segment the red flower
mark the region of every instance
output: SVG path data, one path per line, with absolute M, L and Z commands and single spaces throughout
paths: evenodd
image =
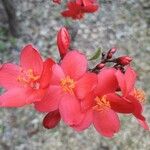
M 138 119 L 139 123 L 146 129 L 150 129 L 149 128 L 145 120 L 145 118 L 142 114 L 143 110 L 142 109 L 142 104 L 145 98 L 144 91 L 140 90 L 135 88 L 136 74 L 134 70 L 130 67 L 128 67 L 124 75 L 119 69 L 116 74 L 116 75 L 119 85 L 120 88 L 122 92 L 122 98 L 126 101 L 127 101 L 133 105 L 134 109 L 133 109 L 134 111 L 132 112 L 134 116 Z
M 97 78 L 95 74 L 91 73 L 86 73 L 87 65 L 87 61 L 84 55 L 76 51 L 71 51 L 66 54 L 60 65 L 55 64 L 52 68 L 53 73 L 51 83 L 48 92 L 43 101 L 35 103 L 35 108 L 40 111 L 43 112 L 50 112 L 59 109 L 62 118 L 67 125 L 75 125 L 79 123 L 83 118 L 83 115 L 81 111 L 80 103 L 80 99 L 84 98 L 87 94 L 93 90 L 96 85 L 97 81 Z
M 148 126 L 144 120 L 144 118 L 141 114 L 141 107 L 137 100 L 132 96 L 132 97 L 127 96 L 123 97 L 116 94 L 116 91 L 118 87 L 118 82 L 116 76 L 119 72 L 112 68 L 108 69 L 104 68 L 98 75 L 98 82 L 97 87 L 94 91 L 96 92 L 90 94 L 82 100 L 81 106 L 85 113 L 84 119 L 77 125 L 76 126 L 72 126 L 75 130 L 80 131 L 81 131 L 87 128 L 93 123 L 93 124 L 97 131 L 103 135 L 103 136 L 112 137 L 115 133 L 119 131 L 120 124 L 119 119 L 116 113 L 116 112 L 121 113 L 132 113 L 138 118 L 141 125 L 148 129 Z M 135 79 L 134 75 L 132 76 L 130 70 L 128 69 L 126 73 L 125 72 L 127 86 L 124 85 L 125 80 L 122 78 L 120 78 L 119 85 L 122 84 L 121 86 L 126 94 L 131 90 L 134 85 L 133 82 Z M 144 98 L 139 94 L 137 97 Z M 121 77 L 120 74 L 119 77 Z
M 0 69 L 0 86 L 4 87 L 7 91 L 3 94 L 0 97 L 0 107 L 18 107 L 35 102 L 36 101 L 40 101 L 43 97 L 47 88 L 48 88 L 50 80 L 51 71 L 51 67 L 54 63 L 51 59 L 47 59 L 47 60 L 43 62 L 41 57 L 37 50 L 31 45 L 26 45 L 28 46 L 24 47 L 21 53 L 20 60 L 20 65 L 17 65 L 8 63 L 3 65 Z
M 85 13 L 92 13 L 98 10 L 98 5 L 94 3 L 96 2 L 92 0 L 78 0 L 74 1 L 71 1 L 67 3 L 67 8 L 69 8 L 61 13 L 64 17 L 71 17 L 73 19 L 79 19 L 83 18 Z
M 105 68 L 101 70 L 101 71 L 98 75 L 98 83 L 94 93 L 90 93 L 83 101 L 82 99 L 82 109 L 84 110 L 85 114 L 84 118 L 80 124 L 76 126 L 71 126 L 78 131 L 81 131 L 87 128 L 93 123 L 94 126 L 98 132 L 104 136 L 111 137 L 117 132 L 119 131 L 120 125 L 119 119 L 115 111 L 113 110 L 111 105 L 115 105 L 112 103 L 111 104 L 107 96 L 110 93 L 114 93 L 116 90 L 118 85 L 117 82 L 115 75 L 115 69 L 107 69 Z
M 70 36 L 66 28 L 64 27 L 63 27 L 58 31 L 57 38 L 57 44 L 61 58 L 63 58 L 66 54 L 68 51 L 70 44 Z

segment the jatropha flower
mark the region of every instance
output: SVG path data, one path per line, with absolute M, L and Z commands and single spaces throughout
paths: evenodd
M 63 15 L 61 16 L 67 17 L 71 17 L 73 19 L 79 19 L 83 18 L 85 13 L 93 13 L 98 10 L 98 6 L 99 7 L 95 0 L 73 0 L 75 1 L 71 1 L 67 3 L 67 8 L 69 8 L 61 13 Z
M 75 130 L 80 131 L 81 131 L 87 128 L 93 123 L 94 126 L 98 132 L 104 136 L 111 137 L 117 132 L 119 131 L 120 125 L 119 119 L 117 114 L 113 109 L 111 106 L 111 105 L 115 105 L 114 103 L 110 103 L 109 99 L 107 98 L 107 94 L 112 93 L 114 93 L 116 90 L 118 85 L 115 76 L 115 69 L 111 68 L 103 68 L 98 75 L 98 83 L 96 89 L 86 97 L 82 100 L 82 105 L 81 103 L 82 109 L 85 113 L 85 117 L 84 118 L 80 124 L 76 126 L 72 126 Z M 124 105 L 124 103 L 121 104 Z
M 96 88 L 94 91 L 94 93 L 90 93 L 83 101 L 82 99 L 82 110 L 84 110 L 85 114 L 85 116 L 83 120 L 78 125 L 74 126 L 72 126 L 75 130 L 80 131 L 81 131 L 87 128 L 93 123 L 94 126 L 98 132 L 104 136 L 111 137 L 115 134 L 114 133 L 118 132 L 120 127 L 120 122 L 117 113 L 129 114 L 131 113 L 137 118 L 139 122 L 145 129 L 149 130 L 148 124 L 146 122 L 144 116 L 142 116 L 142 107 L 140 103 L 141 102 L 143 102 L 144 98 L 143 91 L 135 89 L 134 90 L 135 74 L 133 71 L 129 66 L 128 68 L 124 74 L 119 70 L 118 70 L 111 68 L 106 68 L 102 69 L 98 75 L 98 83 Z M 115 91 L 118 91 L 118 87 L 120 88 L 123 94 L 122 96 Z
M 48 91 L 43 100 L 35 103 L 35 107 L 38 111 L 45 112 L 51 112 L 57 110 L 59 110 L 61 117 L 67 125 L 76 125 L 80 123 L 84 116 L 82 113 L 81 108 L 80 99 L 84 98 L 89 93 L 95 88 L 97 82 L 97 78 L 96 74 L 88 72 L 87 71 L 87 62 L 86 57 L 82 54 L 75 50 L 67 53 L 60 64 L 60 65 L 57 64 L 53 65 L 52 70 L 52 74 L 51 83 L 49 87 Z M 57 124 L 57 120 L 56 121 Z
M 0 86 L 4 88 L 5 88 L 6 92 L 1 95 L 0 98 L 0 107 L 18 107 L 38 101 L 40 101 L 43 97 L 49 85 L 51 74 L 51 68 L 54 63 L 52 59 L 48 59 L 44 61 L 42 59 L 39 53 L 33 46 L 29 44 L 22 49 L 20 59 L 20 64 L 18 65 L 7 63 L 2 65 L 0 69 Z
M 119 70 L 117 71 L 116 75 L 118 82 L 120 88 L 122 92 L 122 99 L 126 101 L 127 101 L 132 104 L 134 108 L 132 114 L 136 117 L 138 121 L 145 129 L 149 129 L 149 128 L 145 120 L 145 118 L 142 114 L 143 109 L 142 107 L 143 103 L 145 100 L 145 96 L 144 91 L 136 88 L 135 86 L 136 78 L 136 74 L 134 70 L 129 66 L 124 74 Z M 120 97 L 119 94 L 118 96 Z

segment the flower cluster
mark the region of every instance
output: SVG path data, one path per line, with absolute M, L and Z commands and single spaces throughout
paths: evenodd
M 119 113 L 124 114 L 132 114 L 144 129 L 149 130 L 149 128 L 144 116 L 142 115 L 143 109 L 143 104 L 145 100 L 145 96 L 143 90 L 139 89 L 135 86 L 136 78 L 137 77 L 136 73 L 130 64 L 132 58 L 128 56 L 122 56 L 115 59 L 114 55 L 117 50 L 116 48 L 112 48 L 106 53 L 102 53 L 102 60 L 93 68 L 89 68 L 88 64 L 88 60 L 85 55 L 77 50 L 70 50 L 70 36 L 66 28 L 64 27 L 60 29 L 57 35 L 57 43 L 61 59 L 58 63 L 50 58 L 43 60 L 40 55 L 37 49 L 30 44 L 24 47 L 21 52 L 20 60 L 20 64 L 18 65 L 8 63 L 1 65 L 0 72 L 0 86 L 6 90 L 0 97 L 0 107 L 19 107 L 30 104 L 33 104 L 35 109 L 40 112 L 47 113 L 43 120 L 43 126 L 49 129 L 54 128 L 62 119 L 66 125 L 77 131 L 83 131 L 93 125 L 100 134 L 107 137 L 111 137 L 120 130 L 120 123 L 118 115 Z
M 97 11 L 99 7 L 99 6 L 96 1 L 97 0 L 71 0 L 67 2 L 66 7 L 67 7 L 66 10 L 65 10 L 61 12 L 62 16 L 67 17 L 71 17 L 73 19 L 82 19 L 84 17 L 85 13 L 93 13 Z M 61 4 L 61 0 L 53 0 L 54 3 Z

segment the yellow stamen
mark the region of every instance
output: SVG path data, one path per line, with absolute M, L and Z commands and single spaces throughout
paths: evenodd
M 145 101 L 145 92 L 143 90 L 139 89 L 134 89 L 134 93 L 133 91 L 134 95 L 134 96 L 140 103 L 144 103 Z
M 40 77 L 39 75 L 35 75 L 32 69 L 26 70 L 28 71 L 25 71 L 21 69 L 20 74 L 17 79 L 17 81 L 21 83 L 25 86 L 29 86 L 35 89 L 38 89 L 39 88 L 39 84 L 38 81 Z
M 64 91 L 69 93 L 72 94 L 74 93 L 73 90 L 75 87 L 75 83 L 73 79 L 72 79 L 68 76 L 65 77 L 65 78 L 61 80 L 61 84 L 60 82 L 62 88 Z
M 105 95 L 101 97 L 96 96 L 98 97 L 95 98 L 96 104 L 93 108 L 93 109 L 97 111 L 101 111 L 106 109 L 111 108 L 110 104 Z

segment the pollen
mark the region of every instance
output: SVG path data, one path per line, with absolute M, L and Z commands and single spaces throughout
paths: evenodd
M 25 71 L 22 69 L 21 68 L 20 74 L 17 79 L 17 81 L 21 83 L 25 86 L 30 86 L 30 87 L 35 89 L 39 89 L 39 82 L 38 81 L 40 77 L 39 75 L 35 75 L 32 69 L 27 69 L 29 70 Z
M 140 103 L 144 103 L 145 101 L 145 92 L 143 90 L 139 89 L 134 89 L 134 93 L 133 91 L 134 95 L 134 96 Z
M 68 76 L 67 76 L 63 79 L 62 79 L 60 83 L 62 88 L 64 92 L 69 92 L 67 93 L 73 94 L 74 93 L 73 90 L 75 87 L 75 83 L 73 79 L 72 79 Z
M 97 111 L 101 111 L 106 109 L 111 108 L 110 104 L 105 95 L 101 97 L 98 97 L 98 95 L 95 99 L 96 105 L 92 108 Z

